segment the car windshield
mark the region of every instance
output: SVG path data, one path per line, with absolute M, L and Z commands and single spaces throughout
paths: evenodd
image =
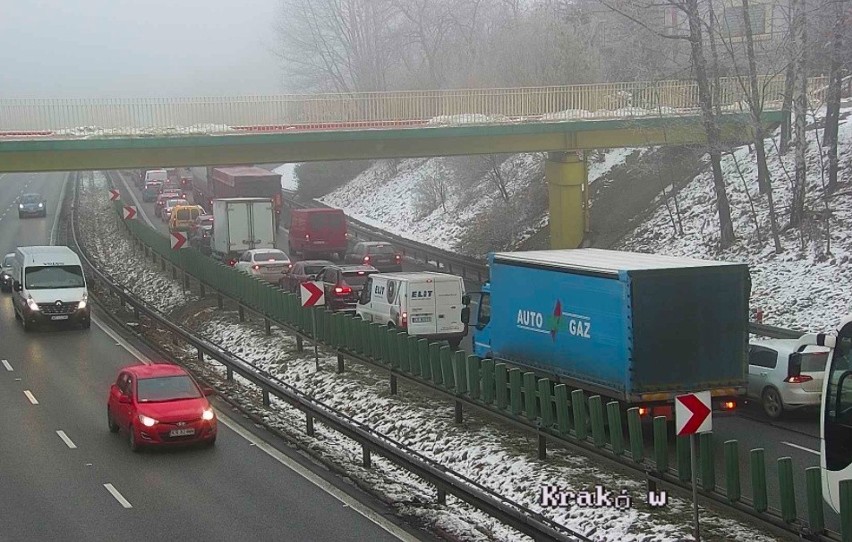
M 316 229 L 333 229 L 341 228 L 345 223 L 343 215 L 339 213 L 321 212 L 319 213 L 311 213 L 309 217 L 309 223 L 311 228 Z
M 167 202 L 166 206 L 172 208 L 170 207 L 174 207 L 178 205 L 184 205 L 188 203 L 186 200 L 180 199 L 172 199 Z
M 39 203 L 41 202 L 41 198 L 39 195 L 35 194 L 26 194 L 21 197 L 21 202 L 24 203 Z
M 369 246 L 367 251 L 371 254 L 395 254 L 394 248 L 390 245 L 377 245 L 375 246 Z
M 137 384 L 137 400 L 140 402 L 158 402 L 197 398 L 203 397 L 197 387 L 189 377 L 185 375 L 175 376 L 161 377 L 140 379 Z
M 27 289 L 47 289 L 70 288 L 81 288 L 85 286 L 83 271 L 79 265 L 64 265 L 60 266 L 26 267 L 25 275 L 25 284 Z
M 801 360 L 801 372 L 807 373 L 810 372 L 824 372 L 825 370 L 828 358 L 828 352 L 811 352 L 807 353 L 803 353 Z
M 344 281 L 350 286 L 356 287 L 363 286 L 366 282 L 368 278 L 368 273 L 362 271 L 357 272 L 343 272 Z
M 304 273 L 308 275 L 315 275 L 321 272 L 328 264 L 322 264 L 318 265 L 306 265 L 304 268 Z
M 211 226 L 215 223 L 213 218 L 204 218 L 199 220 L 199 224 L 202 226 Z
M 2 264 L 0 264 L 0 266 L 4 267 L 11 267 L 13 263 L 14 259 L 14 255 L 8 255 L 2 260 Z
M 284 253 L 280 251 L 266 251 L 264 252 L 259 252 L 255 253 L 254 260 L 257 261 L 289 261 L 288 256 Z

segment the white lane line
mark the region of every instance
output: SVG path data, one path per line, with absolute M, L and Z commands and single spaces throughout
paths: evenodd
M 13 369 L 12 367 L 6 359 L 2 359 L 4 360 L 0 360 L 7 371 L 11 372 Z
M 24 390 L 24 393 L 29 400 L 33 405 L 35 405 L 39 404 L 38 402 L 32 393 L 28 390 Z
M 139 361 L 146 365 L 153 363 L 149 359 L 118 335 L 106 325 L 97 318 L 93 316 L 91 318 L 94 323 L 104 332 L 132 355 Z
M 57 430 L 56 432 L 57 434 L 65 443 L 70 449 L 76 449 L 77 447 L 66 434 L 65 432 L 61 430 Z
M 219 421 L 279 462 L 298 474 L 319 488 L 343 503 L 345 507 L 351 508 L 386 531 L 401 540 L 415 542 L 417 538 L 352 497 L 301 465 L 225 416 L 219 414 Z
M 103 484 L 103 485 L 121 505 L 125 508 L 132 508 L 132 506 L 111 483 Z
M 59 198 L 57 202 L 54 221 L 50 236 L 49 242 L 50 246 L 55 244 L 56 236 L 61 208 L 65 195 L 67 185 L 70 178 L 71 173 L 66 173 L 62 186 Z
M 782 444 L 804 451 L 809 452 L 816 455 L 820 455 L 820 452 L 792 443 L 784 441 L 782 441 Z

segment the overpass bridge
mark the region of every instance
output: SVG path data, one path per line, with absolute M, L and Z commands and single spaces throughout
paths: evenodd
M 557 249 L 578 247 L 586 230 L 587 167 L 582 151 L 603 148 L 698 144 L 706 142 L 700 113 L 697 84 L 684 81 L 655 81 L 543 87 L 270 96 L 135 99 L 0 99 L 0 172 L 51 171 L 295 162 L 347 159 L 372 159 L 530 152 L 548 152 L 545 173 L 549 186 L 552 246 Z M 727 144 L 741 144 L 751 140 L 750 120 L 740 83 L 735 77 L 722 80 L 720 129 Z M 762 78 L 764 106 L 763 120 L 768 129 L 782 121 L 783 78 Z M 814 93 L 825 86 L 824 77 L 809 81 Z

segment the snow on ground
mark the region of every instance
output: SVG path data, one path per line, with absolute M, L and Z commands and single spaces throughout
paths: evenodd
M 847 117 L 839 126 L 840 189 L 827 201 L 830 209 L 831 253 L 827 254 L 823 220 L 810 219 L 803 229 L 809 238 L 802 250 L 798 228 L 781 233 L 782 254 L 775 255 L 771 238 L 767 198 L 758 193 L 756 164 L 747 147 L 741 147 L 722 161 L 737 241 L 734 246 L 720 254 L 716 253 L 719 230 L 711 172 L 699 175 L 677 195 L 682 215 L 683 235 L 676 235 L 665 206 L 661 206 L 616 248 L 624 250 L 746 262 L 750 265 L 752 280 L 751 307 L 764 310 L 764 323 L 778 326 L 813 331 L 827 331 L 834 328 L 842 316 L 852 311 L 852 290 L 845 287 L 852 279 L 852 269 L 849 264 L 852 247 L 852 202 L 848 196 L 852 174 L 852 117 Z M 779 159 L 778 149 L 778 131 L 765 141 L 779 228 L 787 225 L 792 194 L 791 181 L 795 171 L 793 150 Z M 806 207 L 812 215 L 822 215 L 825 211 L 817 134 L 822 139 L 822 130 L 812 130 L 808 132 L 807 166 L 808 170 Z M 762 240 L 758 239 L 749 199 L 753 201 Z M 852 107 L 845 107 L 841 113 L 852 114 Z M 737 174 L 738 163 L 745 181 Z
M 286 163 L 274 169 L 273 172 L 281 175 L 281 183 L 282 189 L 292 191 L 298 190 L 298 183 L 295 168 L 298 163 Z
M 535 438 L 504 424 L 466 412 L 464 424 L 454 425 L 452 405 L 427 391 L 402 384 L 398 395 L 390 395 L 386 373 L 350 361 L 344 374 L 335 373 L 336 356 L 321 352 L 321 370 L 317 373 L 310 347 L 301 353 L 295 351 L 295 339 L 277 329 L 267 338 L 259 319 L 240 325 L 236 312 L 207 306 L 194 309 L 182 319 L 184 325 L 292 386 L 389 437 L 531 509 L 540 511 L 554 520 L 600 541 L 649 541 L 664 542 L 690 539 L 691 506 L 688 501 L 670 497 L 667 507 L 654 510 L 647 505 L 643 481 L 604 470 L 587 458 L 559 449 L 550 449 L 548 461 L 537 460 Z M 519 540 L 518 535 L 482 513 L 449 497 L 447 507 L 434 505 L 434 489 L 376 457 L 371 471 L 360 466 L 361 447 L 319 425 L 317 440 L 304 436 L 304 416 L 275 400 L 275 413 L 260 413 L 266 421 L 339 464 L 346 465 L 352 477 L 372 484 L 405 515 L 418 517 L 465 540 Z M 180 295 L 181 284 L 143 261 L 141 253 L 131 249 L 105 196 L 104 178 L 84 184 L 82 203 L 91 211 L 81 216 L 86 242 L 98 256 L 103 266 L 139 296 L 158 307 L 172 308 L 188 299 Z M 628 494 L 633 502 L 631 508 L 596 507 L 543 508 L 539 503 L 542 487 L 554 484 L 567 491 L 594 491 L 600 485 L 614 497 Z M 751 540 L 757 542 L 775 540 L 753 528 L 702 510 L 702 529 L 708 539 Z M 237 402 L 248 403 L 249 391 L 241 390 Z

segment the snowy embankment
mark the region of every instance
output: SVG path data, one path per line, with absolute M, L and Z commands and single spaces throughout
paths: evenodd
M 161 309 L 179 311 L 183 325 L 326 404 L 462 474 L 597 541 L 639 542 L 644 541 L 666 542 L 690 539 L 691 506 L 688 501 L 670 496 L 667 507 L 654 509 L 648 505 L 643 480 L 607 471 L 588 458 L 560 449 L 550 449 L 547 461 L 537 460 L 535 438 L 510 426 L 468 412 L 462 425 L 453 424 L 453 406 L 422 389 L 401 385 L 399 395 L 390 395 L 386 373 L 349 362 L 345 374 L 335 374 L 336 356 L 321 352 L 321 371 L 316 371 L 311 349 L 296 353 L 294 339 L 278 329 L 267 337 L 259 320 L 240 325 L 236 310 L 219 310 L 209 302 L 183 296 L 180 283 L 150 264 L 128 243 L 105 196 L 106 184 L 101 175 L 83 185 L 81 204 L 89 211 L 80 216 L 85 241 L 105 268 L 138 296 Z M 372 486 L 404 516 L 415 518 L 464 540 L 516 540 L 523 539 L 491 518 L 450 497 L 446 506 L 435 505 L 434 488 L 375 457 L 372 470 L 361 467 L 361 449 L 357 444 L 319 425 L 316 440 L 304 435 L 304 416 L 289 406 L 273 401 L 273 412 L 261 412 L 257 406 L 257 393 L 232 387 L 233 400 L 247 406 L 252 404 L 265 421 L 347 470 L 350 476 Z M 553 484 L 568 492 L 594 491 L 598 485 L 613 493 L 609 499 L 626 494 L 632 499 L 630 508 L 579 506 L 543 509 L 538 502 L 543 488 Z M 702 530 L 707 539 L 750 540 L 756 542 L 775 540 L 755 528 L 702 510 Z M 185 350 L 187 360 L 195 359 L 193 350 Z

